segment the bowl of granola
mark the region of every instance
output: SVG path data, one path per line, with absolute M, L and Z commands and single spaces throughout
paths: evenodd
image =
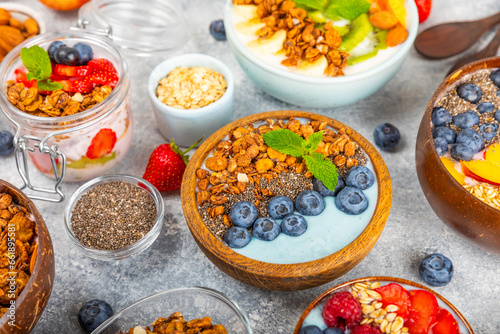
M 228 41 L 234 54 L 242 68 L 254 83 L 267 93 L 280 100 L 303 107 L 326 108 L 349 104 L 372 95 L 389 81 L 397 72 L 404 62 L 416 37 L 418 26 L 418 13 L 414 1 L 405 0 L 389 1 L 345 1 L 340 6 L 332 1 L 278 1 L 228 0 L 225 9 L 224 23 Z
M 369 252 L 380 236 L 388 216 L 392 199 L 391 181 L 386 166 L 375 148 L 356 131 L 341 123 L 325 116 L 301 111 L 276 111 L 251 115 L 230 123 L 210 136 L 193 155 L 184 174 L 181 191 L 183 212 L 193 237 L 207 257 L 220 269 L 230 276 L 247 284 L 270 290 L 299 290 L 321 285 L 341 276 L 358 264 Z
M 1 293 L 0 300 L 0 331 L 11 333 L 25 333 L 31 331 L 42 314 L 51 294 L 55 271 L 53 246 L 49 233 L 44 221 L 36 207 L 30 199 L 16 187 L 6 181 L 0 180 L 0 229 L 3 236 L 0 242 L 1 255 L 0 270 Z
M 416 166 L 420 184 L 429 203 L 438 217 L 446 224 L 467 239 L 489 251 L 500 253 L 500 160 L 500 134 L 498 130 L 500 126 L 500 57 L 493 57 L 471 63 L 450 74 L 439 86 L 428 104 L 421 122 L 417 138 L 416 153 Z

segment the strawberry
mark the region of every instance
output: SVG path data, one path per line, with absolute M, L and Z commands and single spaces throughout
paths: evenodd
M 86 94 L 84 93 L 89 93 L 93 90 L 94 86 L 93 82 L 89 80 L 89 77 L 86 77 L 77 79 L 69 80 L 55 80 L 58 82 L 62 84 L 63 86 L 63 90 L 67 92 L 75 92 Z
M 433 326 L 431 330 L 432 334 L 458 334 L 460 333 L 457 321 L 455 319 L 451 313 L 448 310 L 441 308 L 436 318 L 437 322 L 435 326 Z
M 106 85 L 111 87 L 115 87 L 118 82 L 119 78 L 118 77 L 115 73 L 101 70 L 96 70 L 94 73 L 89 76 L 89 80 L 95 84 L 98 85 Z
M 90 74 L 93 70 L 94 69 L 89 66 L 69 66 L 65 65 L 57 64 L 54 69 L 52 73 L 56 75 L 62 76 L 75 77 L 84 77 Z
M 95 70 L 99 70 L 116 74 L 118 73 L 112 63 L 108 60 L 103 58 L 97 58 L 90 60 L 87 65 Z
M 395 283 L 391 283 L 380 287 L 374 290 L 381 295 L 382 299 L 381 301 L 384 308 L 391 304 L 395 305 L 399 307 L 399 309 L 396 313 L 404 319 L 408 316 L 409 308 L 411 304 L 409 292 L 400 285 Z
M 92 140 L 90 145 L 87 150 L 86 155 L 89 159 L 96 159 L 104 155 L 111 153 L 116 143 L 117 139 L 116 133 L 112 130 L 108 128 L 103 128 L 96 134 Z
M 161 144 L 152 152 L 149 158 L 143 178 L 155 186 L 160 192 L 176 190 L 181 187 L 182 178 L 189 159 L 189 157 L 185 154 L 196 146 L 203 138 L 202 138 L 185 151 L 181 151 L 172 138 L 170 144 Z
M 432 0 L 415 0 L 415 2 L 417 6 L 419 18 L 419 23 L 423 22 L 429 17 L 431 9 L 432 4 Z
M 436 297 L 430 292 L 423 290 L 414 290 L 410 291 L 411 305 L 409 308 L 409 314 L 407 319 L 403 325 L 409 329 L 409 333 L 416 334 L 428 334 L 431 327 L 435 324 L 439 309 L 438 303 Z
M 25 87 L 29 88 L 37 86 L 37 84 L 36 79 L 28 80 L 27 76 L 25 71 L 20 68 L 19 68 L 14 71 L 16 84 L 17 83 L 23 83 Z

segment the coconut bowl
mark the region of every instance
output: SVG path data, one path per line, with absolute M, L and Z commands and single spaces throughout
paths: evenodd
M 493 57 L 468 64 L 451 74 L 441 83 L 432 97 L 426 109 L 419 128 L 416 146 L 416 168 L 420 184 L 426 198 L 435 213 L 443 222 L 468 240 L 489 251 L 500 254 L 500 211 L 486 204 L 468 192 L 459 182 L 455 180 L 442 163 L 433 143 L 431 123 L 431 114 L 436 102 L 463 77 L 476 71 L 484 69 L 500 68 L 500 57 Z
M 51 293 L 54 280 L 55 267 L 54 264 L 54 254 L 52 242 L 46 225 L 38 210 L 30 199 L 16 187 L 6 181 L 0 180 L 0 192 L 5 192 L 11 195 L 16 203 L 26 208 L 31 214 L 36 224 L 38 240 L 38 249 L 34 269 L 26 286 L 15 301 L 15 315 L 14 325 L 9 324 L 13 319 L 8 317 L 9 311 L 0 319 L 0 333 L 29 333 L 34 328 L 42 313 L 49 299 Z
M 382 232 L 389 214 L 392 198 L 392 189 L 390 177 L 386 166 L 376 149 L 361 135 L 349 127 L 333 119 L 320 115 L 308 112 L 287 110 L 262 113 L 248 116 L 230 123 L 213 134 L 199 147 L 192 157 L 187 167 L 182 181 L 181 198 L 184 215 L 190 230 L 199 247 L 204 253 L 217 267 L 228 275 L 246 284 L 264 289 L 275 290 L 298 290 L 316 287 L 338 278 L 356 266 L 371 250 Z M 334 130 L 345 129 L 348 136 L 364 150 L 373 164 L 375 177 L 378 184 L 376 205 L 372 216 L 366 227 L 352 242 L 334 253 L 313 261 L 288 264 L 281 264 L 258 261 L 242 255 L 231 248 L 211 233 L 202 220 L 196 200 L 196 173 L 215 146 L 233 130 L 241 126 L 245 126 L 264 122 L 269 119 L 276 120 L 287 120 L 292 117 L 305 120 L 326 122 L 328 127 Z

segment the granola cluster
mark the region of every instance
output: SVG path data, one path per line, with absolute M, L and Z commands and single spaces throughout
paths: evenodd
M 289 67 L 296 66 L 302 61 L 314 62 L 322 56 L 326 57 L 328 64 L 324 74 L 328 76 L 344 76 L 343 70 L 347 65 L 347 60 L 349 53 L 338 50 L 342 40 L 340 33 L 333 26 L 333 20 L 324 25 L 322 29 L 315 27 L 315 23 L 312 19 L 308 18 L 306 10 L 296 7 L 295 2 L 290 0 L 233 0 L 233 3 L 239 5 L 257 5 L 257 14 L 266 26 L 257 31 L 257 35 L 261 38 L 269 38 L 278 30 L 286 30 L 286 39 L 283 45 L 287 58 L 282 61 L 282 64 Z
M 56 117 L 72 115 L 86 110 L 103 101 L 111 93 L 112 89 L 110 86 L 101 86 L 95 87 L 91 93 L 87 94 L 82 94 L 78 93 L 71 95 L 60 89 L 54 91 L 49 95 L 44 95 L 40 93 L 37 87 L 28 88 L 22 83 L 16 83 L 10 80 L 7 84 L 7 100 L 19 109 L 34 116 L 47 117 Z

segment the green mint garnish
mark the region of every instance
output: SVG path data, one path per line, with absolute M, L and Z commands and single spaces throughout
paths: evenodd
M 306 141 L 299 135 L 287 129 L 277 129 L 264 134 L 263 136 L 264 140 L 267 145 L 280 153 L 303 158 L 309 171 L 329 189 L 333 191 L 337 185 L 338 175 L 337 169 L 335 165 L 321 153 L 315 152 L 319 144 L 323 138 L 323 132 L 320 131 L 310 135 Z
M 357 18 L 362 14 L 367 13 L 371 6 L 371 3 L 366 0 L 330 0 L 324 12 L 325 16 L 330 19 L 335 20 L 339 18 L 343 18 L 351 21 Z
M 39 46 L 35 45 L 28 48 L 22 48 L 20 53 L 21 57 L 21 60 L 28 71 L 27 76 L 28 80 L 36 79 L 39 90 L 46 91 L 51 91 L 64 88 L 62 84 L 53 81 L 49 79 L 52 72 L 51 62 L 47 52 Z
M 295 3 L 300 6 L 300 5 L 305 6 L 312 9 L 321 10 L 325 8 L 328 2 L 327 0 L 294 0 Z

